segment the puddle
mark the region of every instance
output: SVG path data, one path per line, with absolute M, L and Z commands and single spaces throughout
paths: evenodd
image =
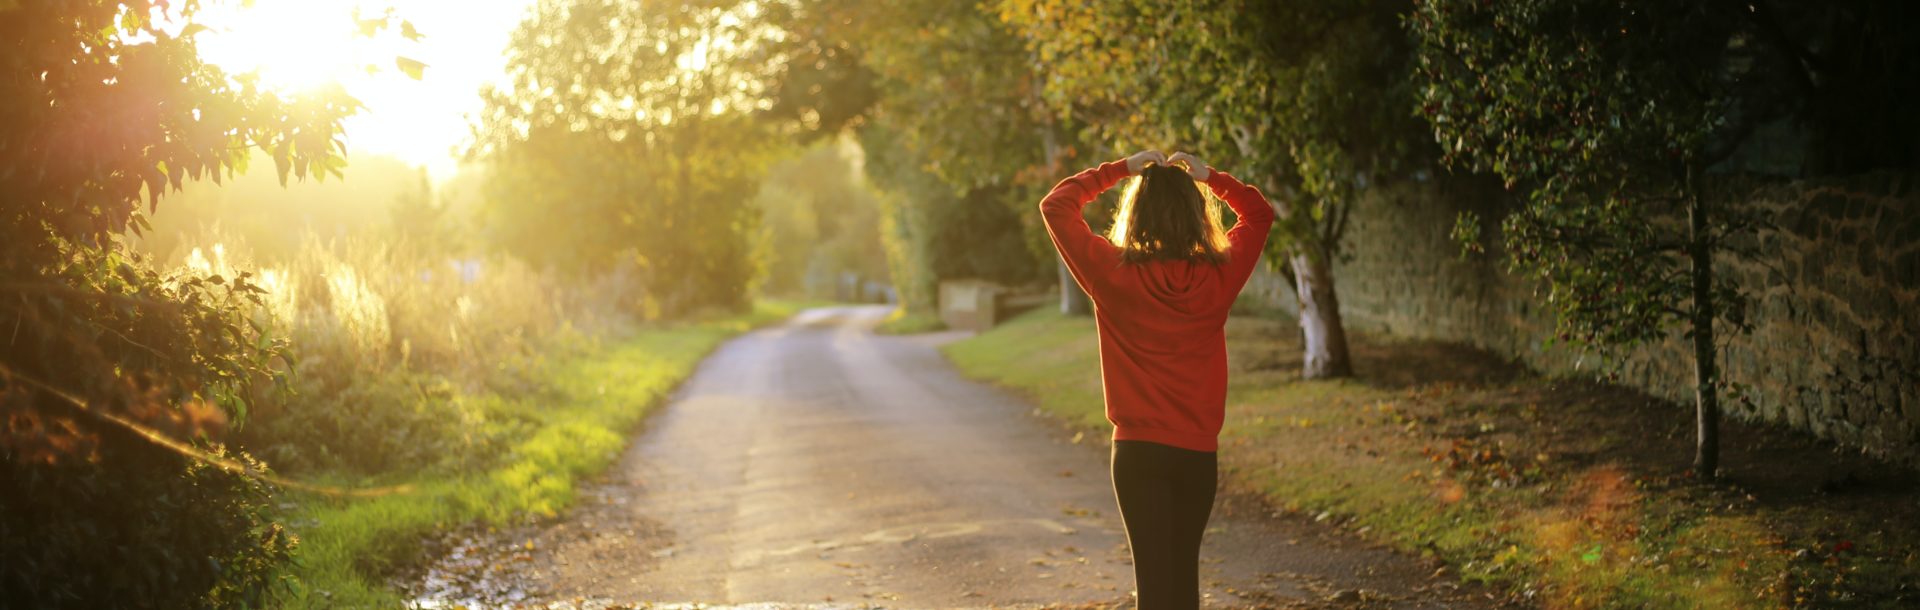
M 478 610 L 484 608 L 546 608 L 537 602 L 539 592 L 531 590 L 518 577 L 519 570 L 533 559 L 531 549 L 513 540 L 529 538 L 528 533 L 516 535 L 481 531 L 467 531 L 449 534 L 430 546 L 436 549 L 433 560 L 422 569 L 404 574 L 396 583 L 411 607 L 426 610 Z

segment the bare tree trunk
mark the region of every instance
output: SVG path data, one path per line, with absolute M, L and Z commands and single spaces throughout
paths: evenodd
M 1063 261 L 1056 258 L 1057 268 L 1060 282 L 1061 296 L 1060 308 L 1063 314 L 1073 316 L 1087 316 L 1092 315 L 1092 304 L 1089 297 L 1073 278 L 1070 271 Z
M 1060 309 L 1063 314 L 1071 316 L 1090 316 L 1093 312 L 1090 298 L 1074 279 L 1064 261 L 1056 256 L 1056 264 L 1061 297 Z M 1050 177 L 1061 172 L 1060 159 L 1063 152 L 1059 143 L 1055 125 L 1050 114 L 1046 114 L 1040 130 L 1042 139 L 1044 160 Z M 1031 97 L 1036 104 L 1041 103 L 1036 92 Z
M 1717 390 L 1717 357 L 1714 346 L 1715 338 L 1713 324 L 1717 313 L 1712 291 L 1713 273 L 1707 214 L 1700 196 L 1693 190 L 1689 173 L 1688 187 L 1689 207 L 1689 252 L 1692 268 L 1691 281 L 1692 297 L 1691 326 L 1694 354 L 1697 443 L 1693 466 L 1697 476 L 1710 481 L 1718 476 L 1719 408 Z
M 1347 339 L 1340 313 L 1332 272 L 1325 257 L 1296 252 L 1290 256 L 1289 262 L 1295 276 L 1294 286 L 1299 303 L 1299 321 L 1304 337 L 1303 379 L 1315 379 L 1352 376 L 1352 369 Z
M 1338 303 L 1330 260 L 1331 244 L 1297 243 L 1290 247 L 1288 265 L 1293 272 L 1293 284 L 1299 305 L 1299 320 L 1304 338 L 1303 379 L 1317 379 L 1352 376 L 1352 368 L 1346 335 Z M 1298 222 L 1292 215 L 1303 212 L 1282 194 L 1286 192 L 1269 179 L 1259 179 L 1261 188 L 1275 201 L 1280 222 Z M 1257 139 L 1255 129 L 1240 124 L 1233 129 L 1233 139 L 1242 154 L 1250 158 L 1257 157 Z M 1309 232 L 1319 236 L 1319 230 Z

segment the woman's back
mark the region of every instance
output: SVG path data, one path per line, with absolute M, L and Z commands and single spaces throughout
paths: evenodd
M 1183 153 L 1170 161 L 1187 160 L 1190 170 L 1174 170 L 1165 156 L 1148 151 L 1080 173 L 1059 183 L 1040 204 L 1050 236 L 1071 273 L 1095 303 L 1106 414 L 1114 426 L 1111 476 L 1132 553 L 1140 608 L 1158 610 L 1198 608 L 1198 556 L 1217 483 L 1217 441 L 1224 414 L 1227 374 L 1224 326 L 1231 305 L 1250 275 L 1275 217 L 1261 193 Z M 1135 172 L 1142 175 L 1125 196 L 1110 238 L 1094 234 L 1080 215 L 1083 205 Z M 1234 229 L 1222 233 L 1208 201 L 1193 184 L 1202 181 L 1239 216 Z
M 1226 364 L 1223 328 L 1230 305 L 1251 274 L 1274 218 L 1270 207 L 1260 193 L 1223 172 L 1209 170 L 1207 185 L 1240 216 L 1213 251 L 1204 230 L 1189 231 L 1186 243 L 1177 239 L 1183 227 L 1176 223 L 1195 211 L 1167 208 L 1194 203 L 1167 185 L 1136 185 L 1133 195 L 1149 191 L 1163 196 L 1149 200 L 1126 199 L 1111 241 L 1093 233 L 1080 214 L 1082 206 L 1132 173 L 1123 162 L 1111 162 L 1062 181 L 1040 204 L 1050 233 L 1074 277 L 1095 303 L 1100 339 L 1102 378 L 1108 419 L 1115 425 L 1115 440 L 1145 440 L 1198 451 L 1214 451 L 1224 411 Z M 1173 178 L 1164 173 L 1143 177 L 1143 181 Z M 1182 172 L 1176 176 L 1192 189 L 1191 179 Z M 1168 232 L 1156 235 L 1154 220 L 1164 229 Z

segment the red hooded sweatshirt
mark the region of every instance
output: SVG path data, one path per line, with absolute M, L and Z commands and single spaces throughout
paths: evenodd
M 1215 451 L 1224 415 L 1227 375 L 1224 327 L 1229 308 L 1254 269 L 1274 220 L 1274 211 L 1261 193 L 1224 172 L 1209 169 L 1208 187 L 1239 216 L 1229 233 L 1228 262 L 1219 265 L 1189 261 L 1156 261 L 1134 264 L 1122 263 L 1120 249 L 1092 231 L 1080 213 L 1083 206 L 1129 175 L 1125 161 L 1114 161 L 1081 172 L 1058 183 L 1039 205 L 1052 239 L 1078 284 L 1090 295 L 1095 307 L 1107 419 L 1114 425 L 1113 439 L 1147 441 L 1198 451 Z

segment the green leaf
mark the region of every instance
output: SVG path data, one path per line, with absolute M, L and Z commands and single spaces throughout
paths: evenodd
M 1603 546 L 1596 543 L 1593 547 L 1581 555 L 1580 558 L 1583 562 L 1590 564 L 1598 562 L 1602 556 Z
M 415 80 L 419 80 L 423 79 L 425 69 L 428 64 L 406 57 L 396 57 L 395 61 L 398 68 L 408 76 Z

